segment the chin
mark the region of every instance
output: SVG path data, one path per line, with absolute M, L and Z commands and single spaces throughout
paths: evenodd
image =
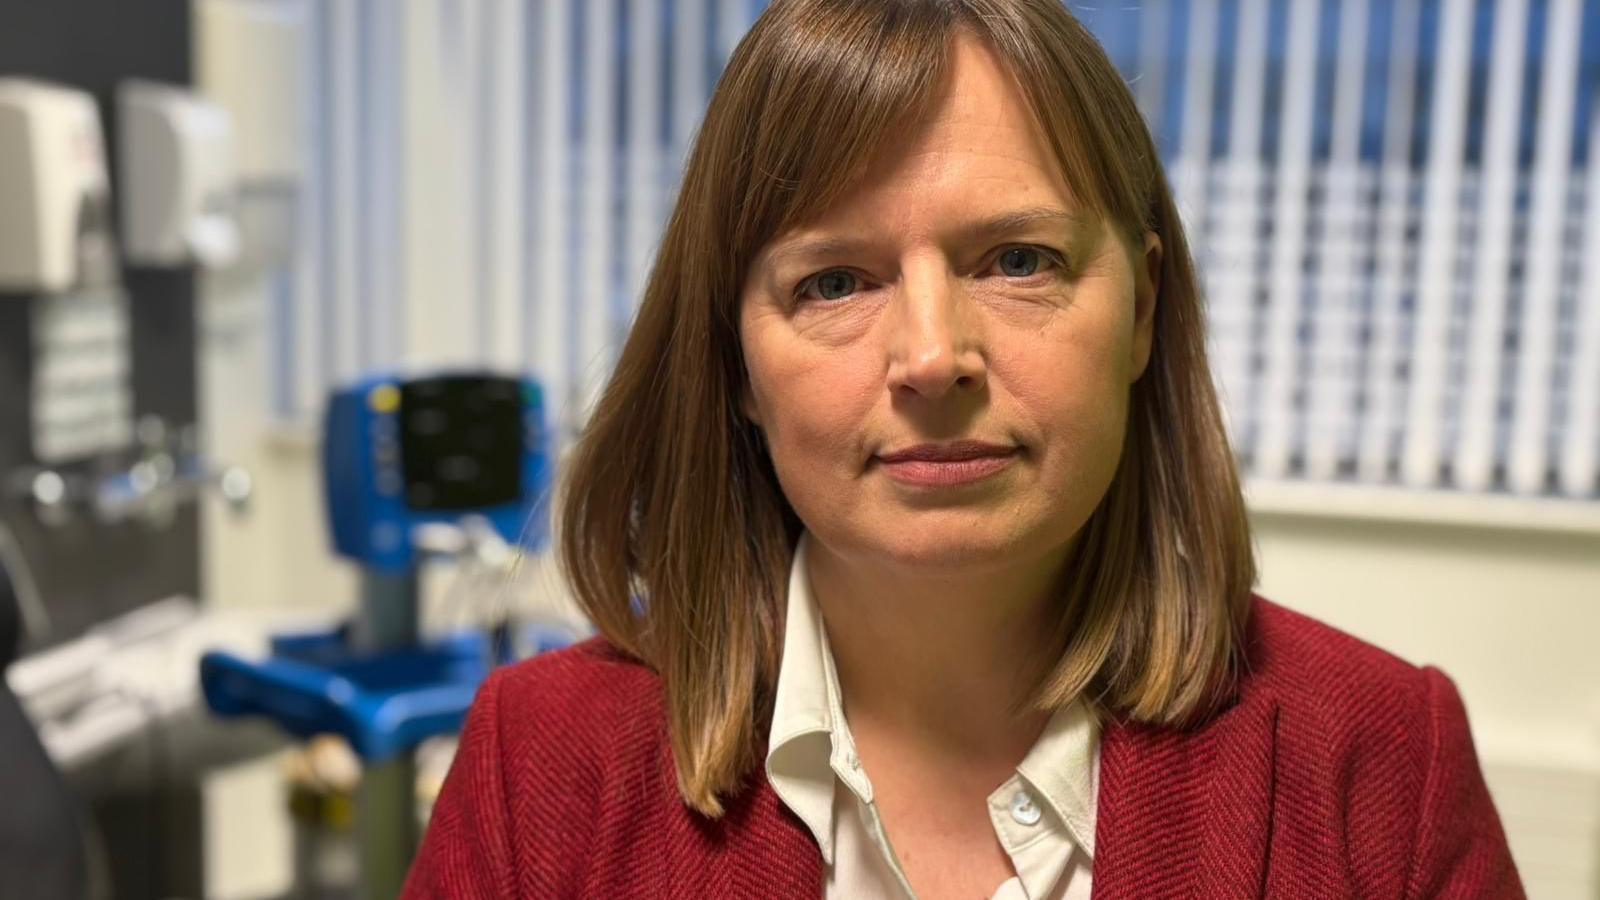
M 1074 529 L 1055 528 L 1042 523 L 1040 527 L 1019 529 L 1014 522 L 973 522 L 969 520 L 945 522 L 924 521 L 875 523 L 848 529 L 842 542 L 823 539 L 841 555 L 925 574 L 941 571 L 971 573 L 1005 568 L 1025 559 L 1046 555 L 1069 543 Z

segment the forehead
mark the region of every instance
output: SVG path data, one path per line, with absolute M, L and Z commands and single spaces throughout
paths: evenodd
M 878 168 L 893 171 L 897 158 L 949 151 L 986 152 L 1009 156 L 1031 167 L 1055 168 L 1041 129 L 1026 98 L 1005 65 L 986 43 L 966 31 L 958 31 L 952 41 L 948 74 L 929 107 L 923 121 L 906 144 L 889 148 Z
M 977 222 L 1028 209 L 1052 208 L 1094 217 L 1077 203 L 1026 98 L 1004 65 L 980 39 L 962 31 L 953 39 L 947 76 L 924 115 L 902 140 L 889 140 L 849 190 L 844 191 L 834 205 L 772 243 L 767 250 L 780 252 L 795 240 L 836 229 L 870 227 L 876 230 L 923 231 L 937 225 L 970 232 Z

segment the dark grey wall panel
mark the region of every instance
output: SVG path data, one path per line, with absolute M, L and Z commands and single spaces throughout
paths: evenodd
M 191 82 L 189 0 L 48 0 L 24 2 L 5 0 L 0 3 L 0 75 L 35 76 L 87 90 L 100 102 L 116 198 L 116 122 L 110 100 L 117 83 L 130 76 L 186 85 Z M 52 620 L 51 634 L 35 640 L 30 650 L 71 638 L 103 618 L 172 594 L 198 592 L 198 520 L 194 508 L 181 509 L 169 527 L 158 531 L 137 523 L 108 526 L 81 520 L 59 530 L 43 526 L 11 491 L 0 491 L 0 517 L 14 534 L 31 564 Z M 176 428 L 194 422 L 196 414 L 194 284 L 191 272 L 124 268 L 124 281 L 130 297 L 132 381 L 136 414 L 155 413 Z M 30 317 L 33 303 L 11 296 L 0 296 L 0 477 L 33 465 L 29 433 Z

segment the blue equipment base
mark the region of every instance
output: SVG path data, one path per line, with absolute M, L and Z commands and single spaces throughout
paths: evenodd
M 221 717 L 263 715 L 299 739 L 328 733 L 343 736 L 366 764 L 376 764 L 410 752 L 428 738 L 457 733 L 481 683 L 495 664 L 511 662 L 518 656 L 507 628 L 486 632 L 463 632 L 423 646 L 376 653 L 361 653 L 350 648 L 348 624 L 337 629 L 274 636 L 268 660 L 250 660 L 219 650 L 202 656 L 199 679 L 209 708 Z M 518 630 L 522 652 L 530 656 L 569 645 L 580 636 L 564 627 L 533 623 Z
M 273 639 L 273 656 L 265 660 L 248 660 L 226 652 L 210 652 L 200 660 L 201 687 L 209 707 L 220 716 L 263 715 L 299 739 L 329 733 L 343 736 L 366 764 L 378 763 L 411 751 L 428 738 L 458 732 L 477 690 L 491 668 L 490 641 L 481 633 L 464 633 L 430 645 L 372 654 L 353 653 L 346 643 L 347 630 L 283 636 Z

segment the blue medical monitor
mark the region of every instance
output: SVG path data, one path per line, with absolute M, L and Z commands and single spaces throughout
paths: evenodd
M 468 513 L 486 517 L 506 540 L 536 550 L 548 533 L 545 504 L 551 473 L 542 392 L 531 379 L 472 372 L 454 372 L 416 378 L 376 377 L 334 393 L 327 408 L 323 454 L 325 493 L 336 553 L 367 567 L 386 572 L 401 572 L 417 565 L 412 532 L 420 524 L 458 521 Z

